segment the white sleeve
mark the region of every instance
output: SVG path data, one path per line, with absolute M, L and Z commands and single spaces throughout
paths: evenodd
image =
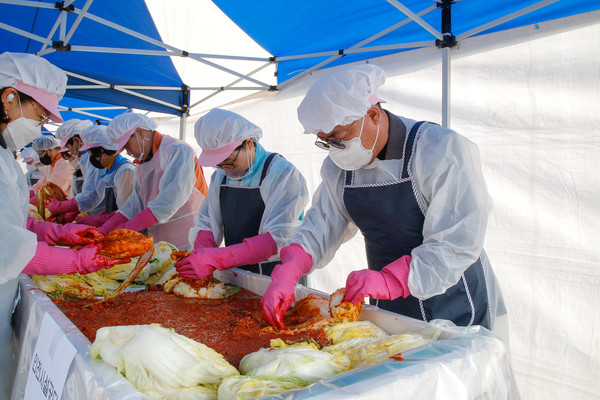
M 0 285 L 18 276 L 35 254 L 37 245 L 37 236 L 33 232 L 26 230 L 27 212 L 29 192 L 23 172 L 11 153 L 5 149 L 0 148 L 0 185 L 3 189 L 0 193 L 0 226 L 3 226 L 0 230 Z
M 119 205 L 118 212 L 122 214 L 130 220 L 143 210 L 144 206 L 140 194 L 140 186 L 139 181 L 140 168 L 139 166 L 134 169 L 133 189 L 130 195 L 122 206 Z
M 466 269 L 477 260 L 482 250 L 491 203 L 483 175 L 477 146 L 464 137 L 435 125 L 428 125 L 417 145 L 412 167 L 413 177 L 420 194 L 425 213 L 423 232 L 423 244 L 412 250 L 412 259 L 408 283 L 411 294 L 420 299 L 426 299 L 445 292 L 448 288 L 456 284 Z
M 84 153 L 81 158 L 80 167 L 84 180 L 81 193 L 76 195 L 77 204 L 80 211 L 87 212 L 92 210 L 99 206 L 104 198 L 106 184 L 100 179 L 100 174 L 105 171 L 94 167 L 89 160 L 89 153 Z
M 195 157 L 194 150 L 190 147 L 184 144 L 176 144 L 171 147 L 170 154 L 158 155 L 161 159 L 161 167 L 164 172 L 159 182 L 159 187 L 158 194 L 148 202 L 147 207 L 151 209 L 153 214 L 160 223 L 166 222 L 189 200 L 196 181 L 195 168 Z
M 342 202 L 343 171 L 338 168 L 328 156 L 323 163 L 321 170 L 322 181 L 314 193 L 311 207 L 307 212 L 301 224 L 296 230 L 291 242 L 300 244 L 312 257 L 314 268 L 322 268 L 334 257 L 335 253 L 343 243 L 350 239 L 357 233 L 358 229 L 351 220 Z
M 259 234 L 270 233 L 277 244 L 279 250 L 290 243 L 295 228 L 300 225 L 300 218 L 308 202 L 308 189 L 303 175 L 288 161 L 281 157 L 274 157 L 270 170 L 260 187 L 261 196 L 265 204 L 265 208 L 260 225 Z
M 127 200 L 133 192 L 134 180 L 134 175 L 135 167 L 127 162 L 119 168 L 115 173 L 114 186 L 115 184 L 115 194 L 117 207 L 120 208 Z
M 198 216 L 196 217 L 194 227 L 190 230 L 189 237 L 190 244 L 194 244 L 198 234 L 198 232 L 203 230 L 212 232 L 215 242 L 219 245 L 223 239 L 224 231 L 220 207 L 220 188 L 224 173 L 216 169 L 211 176 L 210 184 L 208 190 L 207 196 L 201 205 Z

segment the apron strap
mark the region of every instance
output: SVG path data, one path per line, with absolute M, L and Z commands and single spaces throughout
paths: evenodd
M 409 133 L 406 142 L 405 150 L 403 156 L 402 179 L 409 179 L 408 168 L 412 155 L 415 140 L 417 132 L 422 124 L 426 123 L 426 121 L 419 121 L 414 124 Z
M 277 153 L 270 153 L 267 157 L 264 163 L 262 171 L 260 180 L 259 185 L 260 186 L 265 178 L 269 171 L 270 165 L 272 161 L 275 157 L 280 155 Z

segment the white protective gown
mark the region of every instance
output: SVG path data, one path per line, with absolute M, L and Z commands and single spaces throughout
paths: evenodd
M 149 233 L 153 235 L 155 241 L 166 241 L 181 249 L 189 249 L 188 234 L 193 225 L 204 196 L 195 187 L 197 178 L 195 174 L 195 151 L 184 142 L 164 134 L 160 146 L 152 159 L 137 166 L 135 170 L 135 175 L 133 191 L 126 202 L 117 210 L 130 220 L 146 208 L 150 208 L 159 223 L 149 228 Z
M 104 182 L 100 179 L 101 171 L 100 169 L 94 167 L 89 160 L 89 152 L 85 151 L 81 156 L 80 161 L 80 169 L 82 173 L 84 182 L 83 181 L 82 191 L 74 197 L 76 198 L 79 210 L 86 213 L 95 213 L 103 211 L 99 208 L 104 198 L 105 186 Z
M 0 202 L 0 343 L 0 394 L 0 398 L 10 398 L 10 391 L 12 386 L 15 363 L 12 357 L 12 345 L 13 335 L 10 321 L 16 294 L 19 274 L 34 256 L 37 246 L 37 235 L 26 229 L 29 192 L 25 177 L 19 164 L 8 150 L 0 148 Z
M 47 182 L 52 182 L 61 188 L 68 198 L 71 198 L 71 185 L 75 169 L 70 164 L 70 163 L 61 156 L 55 160 L 54 165 L 49 165 L 45 167 L 41 179 L 32 186 L 37 193 L 43 184 Z
M 265 207 L 258 234 L 270 233 L 277 244 L 278 250 L 289 244 L 294 230 L 300 223 L 298 216 L 302 214 L 308 202 L 308 191 L 304 177 L 290 162 L 281 157 L 275 157 L 271 165 L 269 172 L 260 187 L 260 191 Z M 217 244 L 223 240 L 223 226 L 219 199 L 221 183 L 225 174 L 223 170 L 218 169 L 212 174 L 207 197 L 202 205 L 194 226 L 190 231 L 189 238 L 192 245 L 195 241 L 199 231 L 204 230 L 211 231 Z M 251 172 L 248 176 L 241 180 L 228 179 L 227 185 L 235 187 L 258 187 L 263 166 L 268 154 L 259 143 L 255 142 L 257 149 Z
M 435 124 L 428 124 L 421 133 L 410 168 L 415 186 L 413 190 L 425 215 L 423 231 L 423 244 L 413 249 L 408 284 L 412 296 L 424 300 L 442 293 L 458 282 L 465 269 L 474 262 L 479 254 L 486 274 L 492 321 L 496 320 L 496 312 L 505 313 L 502 303 L 500 290 L 483 249 L 487 221 L 492 205 L 481 169 L 477 146 L 466 138 Z M 312 256 L 315 268 L 322 268 L 330 261 L 341 244 L 353 237 L 358 231 L 343 203 L 344 172 L 327 156 L 321 168 L 322 182 L 314 194 L 311 207 L 308 211 L 302 224 L 296 231 L 292 242 L 298 243 Z M 399 181 L 401 177 L 402 159 L 383 160 L 375 159 L 372 163 L 356 171 L 354 185 L 369 184 L 382 184 Z M 402 118 L 408 132 L 416 121 Z M 366 260 L 356 265 L 356 269 L 366 268 Z

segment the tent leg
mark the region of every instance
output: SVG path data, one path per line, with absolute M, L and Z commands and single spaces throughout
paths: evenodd
M 451 48 L 445 47 L 441 49 L 442 51 L 442 126 L 450 129 L 451 103 L 450 95 L 451 91 L 451 84 L 450 80 L 451 76 L 451 57 L 450 52 Z
M 187 117 L 187 113 L 183 113 L 181 117 L 180 118 L 180 126 L 179 139 L 185 142 L 186 136 L 186 127 Z

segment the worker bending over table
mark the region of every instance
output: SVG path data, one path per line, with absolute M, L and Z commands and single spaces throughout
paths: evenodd
M 197 164 L 194 150 L 186 143 L 167 135 L 163 135 L 156 130 L 156 122 L 142 114 L 128 112 L 115 117 L 108 125 L 107 136 L 119 152 L 126 150 L 129 155 L 135 158 L 136 167 L 133 192 L 115 214 L 98 229 L 105 234 L 114 229 L 123 228 L 139 231 L 146 229 L 153 235 L 155 241 L 166 241 L 181 249 L 190 249 L 188 236 L 208 189 L 201 167 Z
M 61 188 L 67 197 L 71 198 L 71 186 L 73 175 L 75 170 L 68 161 L 63 158 L 60 152 L 61 147 L 59 140 L 52 136 L 40 136 L 33 141 L 32 145 L 33 149 L 37 152 L 41 163 L 46 166 L 40 179 L 33 186 L 36 196 L 42 185 L 48 182 L 52 182 Z
M 377 66 L 366 64 L 337 69 L 321 77 L 311 86 L 298 109 L 298 116 L 307 134 L 317 134 L 316 146 L 330 152 L 321 167 L 322 182 L 317 189 L 302 225 L 296 230 L 291 245 L 281 250 L 282 263 L 273 271 L 271 284 L 263 296 L 261 308 L 265 318 L 270 324 L 283 329 L 282 317 L 294 298 L 294 286 L 301 276 L 328 263 L 342 243 L 354 236 L 359 228 L 364 235 L 368 268 L 354 271 L 347 276 L 345 300 L 356 304 L 367 296 L 380 308 L 421 320 L 447 319 L 462 327 L 476 324 L 493 329 L 495 318 L 506 313 L 501 293 L 486 255 L 482 248 L 491 205 L 481 168 L 477 146 L 456 132 L 433 123 L 414 121 L 382 109 L 375 91 L 385 82 L 385 72 Z
M 208 195 L 201 208 L 194 226 L 189 235 L 189 241 L 195 245 L 192 254 L 174 265 L 182 276 L 198 279 L 211 275 L 215 269 L 221 270 L 238 267 L 260 274 L 270 275 L 278 258 L 278 250 L 288 244 L 294 229 L 299 223 L 308 199 L 308 192 L 304 177 L 292 164 L 279 154 L 266 151 L 259 142 L 263 132 L 260 128 L 236 113 L 219 109 L 213 109 L 195 123 L 195 137 L 202 150 L 198 163 L 203 166 L 215 166 L 216 170 L 212 176 Z M 217 247 L 224 238 L 226 247 Z
M 104 188 L 104 205 L 105 209 L 98 215 L 89 215 L 78 218 L 76 222 L 94 226 L 100 226 L 114 215 L 114 214 L 127 200 L 133 191 L 134 174 L 135 168 L 134 164 L 116 151 L 116 144 L 110 141 L 106 133 L 107 127 L 100 125 L 93 125 L 83 131 L 81 135 L 85 143 L 81 149 L 86 151 L 90 154 L 89 161 L 92 166 L 99 174 L 99 179 Z

